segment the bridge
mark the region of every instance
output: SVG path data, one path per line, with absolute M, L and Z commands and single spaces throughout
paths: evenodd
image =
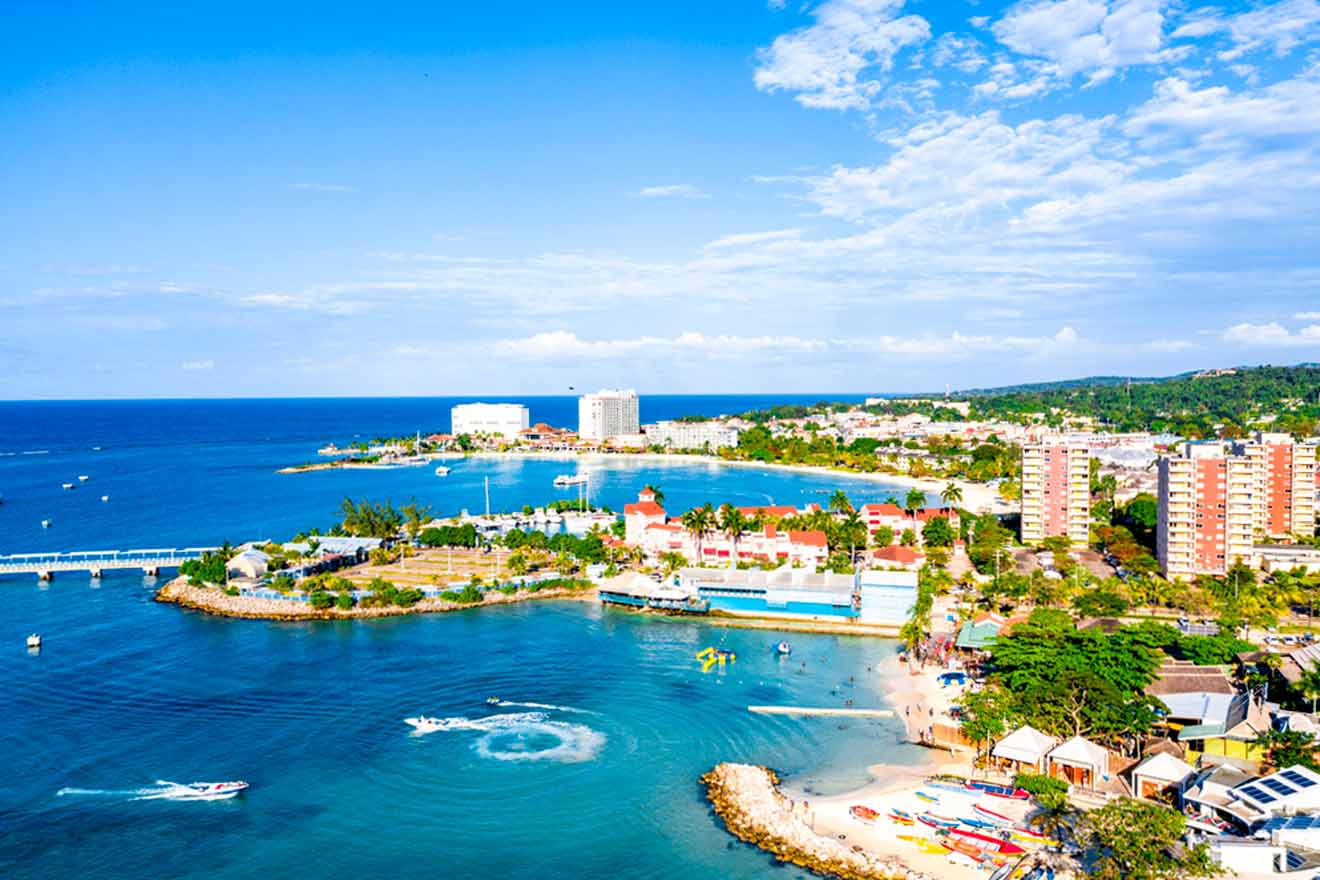
M 175 568 L 185 561 L 198 558 L 219 548 L 202 548 L 117 550 L 54 552 L 0 555 L 0 575 L 17 574 L 36 574 L 40 580 L 51 580 L 56 572 L 71 571 L 88 571 L 95 579 L 110 570 L 141 569 L 146 575 L 155 575 L 163 568 Z

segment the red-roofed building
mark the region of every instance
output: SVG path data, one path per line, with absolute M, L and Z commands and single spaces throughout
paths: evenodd
M 863 505 L 858 512 L 872 536 L 882 527 L 886 526 L 893 530 L 896 541 L 904 530 L 912 529 L 920 542 L 922 529 L 932 518 L 944 517 L 956 533 L 960 528 L 960 518 L 956 509 L 949 507 L 929 507 L 919 509 L 910 514 L 897 505 L 885 503 Z
M 799 509 L 786 505 L 745 506 L 737 508 L 739 512 L 748 517 L 763 517 L 779 519 L 819 511 L 819 505 L 809 504 L 803 508 Z
M 626 540 L 653 559 L 667 552 L 677 552 L 690 560 L 713 564 L 731 564 L 735 560 L 753 562 L 797 563 L 812 567 L 823 565 L 829 555 L 825 532 L 813 530 L 781 530 L 769 523 L 762 530 L 744 533 L 736 542 L 717 528 L 699 539 L 676 520 L 670 522 L 664 509 L 654 501 L 654 492 L 643 489 L 637 502 L 627 504 L 624 509 Z M 745 515 L 763 511 L 776 518 L 809 512 L 792 507 L 741 508 Z
M 898 567 L 908 570 L 917 570 L 924 564 L 925 554 L 919 550 L 895 544 L 875 550 L 871 555 L 874 562 L 890 567 Z

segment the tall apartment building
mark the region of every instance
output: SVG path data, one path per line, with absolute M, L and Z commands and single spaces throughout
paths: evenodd
M 521 431 L 529 427 L 529 410 L 525 405 L 508 403 L 492 404 L 479 402 L 457 405 L 451 408 L 451 431 L 454 435 L 465 434 L 474 435 L 479 434 L 499 436 L 515 440 Z
M 1289 435 L 1259 433 L 1250 440 L 1229 447 L 1219 442 L 1188 442 L 1178 455 L 1162 458 L 1159 464 L 1159 516 L 1157 530 L 1157 557 L 1166 578 L 1190 577 L 1199 574 L 1223 574 L 1237 561 L 1255 565 L 1254 545 L 1267 537 L 1283 538 L 1295 534 L 1312 535 L 1315 528 L 1316 446 L 1295 443 Z
M 638 396 L 635 390 L 622 390 L 614 389 L 583 395 L 579 400 L 579 436 L 584 439 L 605 440 L 620 435 L 634 435 L 640 433 Z
M 1023 543 L 1038 543 L 1051 536 L 1065 536 L 1074 544 L 1084 545 L 1089 541 L 1090 504 L 1089 448 L 1081 445 L 1052 440 L 1022 446 L 1021 520 Z

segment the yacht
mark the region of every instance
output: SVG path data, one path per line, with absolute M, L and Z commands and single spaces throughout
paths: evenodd
M 438 476 L 447 476 L 450 472 L 450 468 L 444 465 L 436 466 L 434 473 Z
M 423 715 L 418 716 L 404 719 L 406 723 L 413 727 L 416 733 L 428 733 L 445 728 L 445 720 Z
M 62 483 L 62 488 L 65 490 L 71 490 L 75 488 L 75 484 L 71 482 Z
M 556 487 L 569 487 L 588 483 L 589 479 L 588 475 L 584 474 L 577 474 L 571 475 L 561 474 L 554 479 L 553 484 Z
M 79 482 L 86 482 L 91 478 L 87 475 L 79 475 L 77 478 Z
M 248 783 L 241 781 L 213 782 L 195 782 L 187 784 L 176 783 L 158 779 L 157 784 L 170 787 L 159 796 L 171 800 L 217 800 L 233 798 L 249 787 Z

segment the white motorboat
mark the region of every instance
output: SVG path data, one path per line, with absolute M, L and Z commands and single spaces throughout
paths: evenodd
M 48 519 L 42 519 L 41 524 L 42 528 L 48 528 L 52 525 L 52 521 Z
M 40 649 L 42 642 L 41 635 L 33 633 L 28 636 L 26 640 L 26 646 L 30 649 Z
M 451 469 L 446 466 L 442 465 L 436 467 L 434 472 L 436 476 L 447 476 L 450 472 Z
M 75 484 L 71 482 L 66 482 L 61 485 L 64 490 L 71 490 L 75 488 Z
M 176 783 L 165 780 L 157 780 L 157 785 L 168 786 L 165 790 L 150 797 L 173 800 L 202 800 L 209 801 L 233 798 L 248 788 L 249 784 L 243 781 Z
M 423 715 L 403 719 L 406 723 L 413 727 L 416 732 L 423 733 L 431 732 L 442 729 L 446 726 L 444 719 L 435 718 Z
M 553 484 L 556 487 L 569 487 L 588 483 L 589 479 L 588 475 L 584 474 L 577 474 L 571 475 L 561 474 L 554 479 Z
M 103 502 L 108 502 L 110 496 L 106 495 L 102 495 L 100 500 Z
M 77 478 L 79 482 L 86 482 L 91 478 L 87 475 L 79 475 Z

